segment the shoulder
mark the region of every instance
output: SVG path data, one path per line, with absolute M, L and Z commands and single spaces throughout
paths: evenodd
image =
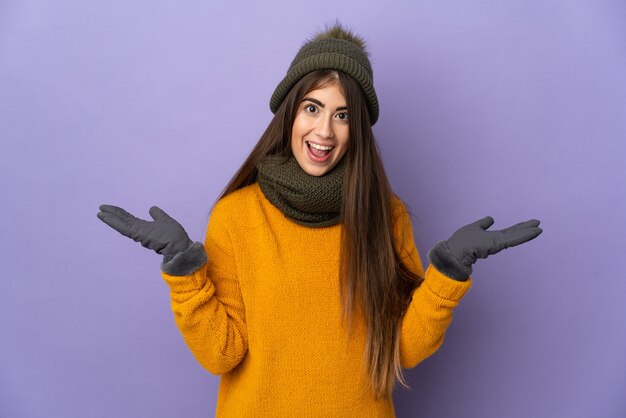
M 226 223 L 230 225 L 234 225 L 253 222 L 261 210 L 259 200 L 260 190 L 257 182 L 253 184 L 243 187 L 223 197 L 216 202 L 212 210 L 210 223 Z
M 254 183 L 243 187 L 222 197 L 214 206 L 214 211 L 222 211 L 237 210 L 255 200 L 257 195 L 256 190 L 258 187 L 258 183 Z
M 410 216 L 408 211 L 407 207 L 403 200 L 394 193 L 392 193 L 391 205 L 391 209 L 392 219 L 394 222 L 401 218 Z
M 392 193 L 391 205 L 394 212 L 396 211 L 400 211 L 405 209 L 405 207 L 404 203 L 401 198 L 400 198 L 394 193 Z
M 404 201 L 396 195 L 394 193 L 391 202 L 391 223 L 394 237 L 397 241 L 402 242 L 413 239 L 411 215 Z

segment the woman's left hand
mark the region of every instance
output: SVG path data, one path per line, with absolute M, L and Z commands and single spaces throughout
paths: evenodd
M 494 219 L 490 215 L 475 222 L 464 226 L 456 231 L 446 242 L 454 256 L 464 265 L 469 267 L 479 258 L 486 258 L 490 255 L 495 254 L 504 249 L 518 245 L 533 239 L 542 233 L 542 229 L 538 227 L 541 221 L 534 219 L 519 223 L 503 230 L 495 231 L 486 231 L 494 223 Z
M 495 231 L 486 231 L 495 221 L 490 215 L 460 228 L 447 240 L 438 242 L 428 253 L 428 258 L 435 267 L 445 274 L 457 280 L 464 281 L 472 271 L 472 266 L 478 258 L 487 258 L 490 254 L 495 254 L 504 249 L 518 245 L 533 239 L 543 232 L 538 226 L 541 221 L 534 219 L 519 223 L 503 230 Z

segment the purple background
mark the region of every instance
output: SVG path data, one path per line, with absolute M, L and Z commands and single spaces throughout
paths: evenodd
M 181 222 L 194 240 L 203 240 L 210 206 L 270 122 L 269 98 L 304 39 L 336 17 L 368 40 L 381 107 L 380 121 L 374 126 L 392 186 L 413 211 L 416 243 L 425 264 L 427 248 L 463 225 L 489 214 L 495 218 L 494 230 L 536 217 L 545 231 L 537 240 L 476 262 L 473 288 L 458 308 L 441 350 L 406 374 L 412 391 L 398 390 L 394 397 L 398 417 L 626 417 L 626 316 L 624 264 L 626 225 L 626 4 L 622 1 L 451 1 L 185 2 L 143 1 L 4 1 L 0 5 L 0 224 L 3 298 L 0 304 L 0 417 L 213 417 L 219 380 L 196 363 L 175 326 L 167 287 L 159 275 L 161 257 L 113 231 L 95 217 L 101 203 L 116 204 L 145 219 L 152 204 L 157 204 Z

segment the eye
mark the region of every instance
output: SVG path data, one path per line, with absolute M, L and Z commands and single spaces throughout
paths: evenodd
M 308 104 L 305 106 L 305 110 L 310 113 L 314 113 L 317 109 L 318 108 L 314 105 L 312 104 Z
M 348 119 L 348 113 L 346 112 L 342 112 L 337 115 L 337 116 L 339 119 L 347 121 Z

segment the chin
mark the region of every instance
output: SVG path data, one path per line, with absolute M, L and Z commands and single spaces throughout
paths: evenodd
M 318 177 L 323 175 L 331 171 L 337 165 L 337 161 L 333 161 L 329 163 L 323 165 L 319 165 L 308 161 L 308 157 L 304 156 L 303 160 L 299 158 L 296 158 L 301 168 L 309 175 Z
M 332 170 L 332 168 L 317 168 L 305 167 L 304 170 L 309 175 L 318 177 L 323 175 Z

